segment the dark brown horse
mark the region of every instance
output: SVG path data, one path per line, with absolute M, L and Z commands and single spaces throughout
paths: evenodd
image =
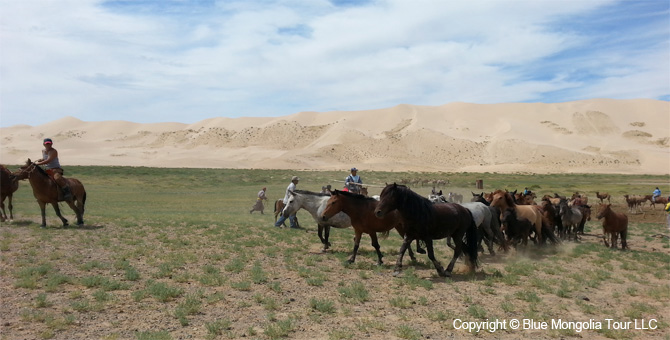
M 628 249 L 626 239 L 627 235 L 628 219 L 626 214 L 614 212 L 611 208 L 611 203 L 606 205 L 601 205 L 597 215 L 597 219 L 603 219 L 603 240 L 607 248 L 610 246 L 607 241 L 607 234 L 611 236 L 611 248 L 617 248 L 617 237 L 621 235 L 622 249 Z
M 4 166 L 0 164 L 0 206 L 1 210 L 0 217 L 0 221 L 6 221 L 8 218 L 7 214 L 6 214 L 4 202 L 6 198 L 8 198 L 9 218 L 10 221 L 13 220 L 13 207 L 12 203 L 13 193 L 17 191 L 19 186 L 18 179 Z
M 502 224 L 508 242 L 511 242 L 515 249 L 520 241 L 524 247 L 527 246 L 529 236 L 533 229 L 533 225 L 527 218 L 519 218 L 516 213 L 516 209 L 512 208 L 506 208 L 502 215 Z
M 399 273 L 402 267 L 402 260 L 405 252 L 413 240 L 417 239 L 425 242 L 429 258 L 440 276 L 447 276 L 451 274 L 456 261 L 465 250 L 472 270 L 477 266 L 478 246 L 478 232 L 471 212 L 463 206 L 453 203 L 438 203 L 434 204 L 426 198 L 412 191 L 407 186 L 394 184 L 388 185 L 382 190 L 375 214 L 378 218 L 382 218 L 396 209 L 399 213 L 406 232 L 395 267 L 395 274 Z M 445 271 L 439 261 L 434 257 L 433 240 L 451 237 L 455 243 L 454 255 Z
M 373 198 L 369 198 L 365 196 L 344 191 L 334 190 L 321 215 L 322 219 L 326 221 L 339 212 L 343 212 L 349 216 L 355 232 L 353 254 L 347 261 L 354 264 L 358 251 L 361 237 L 363 233 L 370 235 L 372 245 L 375 249 L 378 257 L 378 265 L 383 264 L 382 255 L 378 241 L 377 233 L 388 233 L 388 231 L 395 228 L 404 239 L 405 231 L 398 212 L 393 211 L 381 218 L 375 217 L 375 210 L 379 202 Z M 414 260 L 414 255 L 410 247 L 410 257 Z
M 34 197 L 36 198 L 41 210 L 42 223 L 40 227 L 46 227 L 45 207 L 48 203 L 52 204 L 57 215 L 61 220 L 64 226 L 68 226 L 68 220 L 61 215 L 60 209 L 58 204 L 59 200 L 59 188 L 53 179 L 40 167 L 33 163 L 28 159 L 25 165 L 21 167 L 21 170 L 15 174 L 19 180 L 28 179 L 33 190 Z M 70 188 L 72 195 L 72 199 L 65 201 L 72 209 L 76 213 L 77 225 L 84 225 L 83 218 L 86 196 L 86 192 L 82 183 L 78 180 L 74 178 L 65 178 L 66 181 Z

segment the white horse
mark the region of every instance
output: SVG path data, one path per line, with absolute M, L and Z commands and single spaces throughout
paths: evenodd
M 328 240 L 329 238 L 330 227 L 341 229 L 351 227 L 351 220 L 348 215 L 342 212 L 338 213 L 326 221 L 321 220 L 322 213 L 326 206 L 327 202 L 331 196 L 330 194 L 324 194 L 303 190 L 296 190 L 294 191 L 289 191 L 290 196 L 288 202 L 282 211 L 283 216 L 291 216 L 301 209 L 307 210 L 312 216 L 318 227 L 318 235 L 321 241 L 324 246 L 323 251 L 325 252 L 331 245 Z M 325 229 L 325 238 L 324 236 Z
M 499 216 L 495 216 L 492 212 L 491 207 L 479 202 L 467 202 L 459 204 L 470 211 L 479 230 L 481 235 L 485 241 L 490 254 L 495 256 L 495 252 L 493 249 L 493 242 L 497 243 L 502 246 L 506 250 L 507 248 L 506 243 L 500 230 L 500 223 Z
M 577 231 L 579 227 L 583 217 L 582 213 L 578 207 L 572 207 L 568 206 L 567 200 L 561 199 L 559 206 L 559 214 L 561 218 L 562 226 L 561 230 L 559 230 L 559 236 L 564 239 L 573 236 L 576 240 L 577 236 L 576 230 Z

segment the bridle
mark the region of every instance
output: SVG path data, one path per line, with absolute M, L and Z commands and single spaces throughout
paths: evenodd
M 26 173 L 27 173 L 26 179 L 27 178 L 29 179 L 32 174 L 36 169 L 37 165 L 34 162 L 29 165 L 28 164 L 25 168 L 21 168 L 21 169 L 18 174 L 17 177 Z

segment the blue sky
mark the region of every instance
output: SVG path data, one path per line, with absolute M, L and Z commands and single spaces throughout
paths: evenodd
M 176 122 L 191 123 L 214 117 L 281 116 L 304 111 L 363 110 L 391 107 L 399 104 L 440 105 L 452 102 L 491 103 L 524 102 L 560 102 L 597 98 L 670 100 L 670 1 L 539 1 L 343 0 L 191 0 L 123 0 L 105 1 L 83 0 L 0 0 L 0 127 L 19 124 L 38 125 L 70 115 L 86 121 L 124 120 L 136 122 Z

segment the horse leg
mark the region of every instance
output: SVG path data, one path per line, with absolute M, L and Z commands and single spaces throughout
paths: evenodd
M 627 230 L 623 230 L 625 231 L 620 232 L 621 236 L 622 250 L 628 249 L 627 243 L 626 240 L 627 234 Z
M 607 239 L 608 235 L 608 234 L 603 227 L 603 234 L 602 238 L 604 243 L 606 247 L 609 247 L 609 244 Z
M 58 203 L 52 203 L 52 207 L 53 206 L 57 216 L 60 218 L 63 224 L 63 227 L 67 227 L 68 225 L 68 220 L 63 217 L 59 208 Z
M 7 214 L 6 216 L 4 201 L 4 196 L 1 201 L 0 199 L 0 221 L 5 222 L 3 221 L 7 220 Z M 11 208 L 10 211 L 11 213 Z
M 375 249 L 378 256 L 378 263 L 377 263 L 380 267 L 383 263 L 382 258 L 383 256 L 380 250 L 380 245 L 379 245 L 377 236 L 375 232 L 373 232 L 369 234 L 371 239 L 371 243 L 372 245 Z
M 70 200 L 72 201 L 67 201 L 67 203 L 74 212 L 75 212 L 77 220 L 77 224 L 78 226 L 82 226 L 84 224 L 83 219 L 82 213 L 78 206 L 76 206 L 74 200 Z
M 433 241 L 432 239 L 428 239 L 424 241 L 426 242 L 427 253 L 429 258 L 432 262 L 439 276 L 444 277 L 448 276 L 448 275 L 444 270 L 440 262 L 436 260 L 434 253 L 433 245 Z M 459 241 L 455 240 L 456 244 L 456 248 L 458 248 L 458 242 Z
M 13 221 L 13 206 L 12 202 L 13 196 L 11 193 L 8 197 L 8 206 L 10 215 L 9 218 L 10 221 Z M 3 212 L 4 214 L 4 210 L 3 208 Z M 6 218 L 6 215 L 5 216 Z
M 41 225 L 42 228 L 46 228 L 46 222 L 45 211 L 46 203 L 41 201 L 38 201 L 39 206 L 40 206 L 42 222 Z
M 617 249 L 618 247 L 618 232 L 612 232 L 611 235 L 611 248 L 613 249 Z
M 457 237 L 459 238 L 454 238 L 455 243 L 454 254 L 452 258 L 447 267 L 446 271 L 442 274 L 439 275 L 441 276 L 451 276 L 451 274 L 455 265 L 456 260 L 459 258 L 463 251 L 463 242 L 462 237 Z M 431 248 L 428 253 L 431 254 Z M 437 270 L 439 274 L 439 271 L 441 267 Z M 435 260 L 434 263 L 436 262 Z M 436 267 L 437 269 L 437 264 Z
M 330 226 L 324 226 L 319 224 L 318 227 L 318 235 L 323 245 L 323 247 L 322 252 L 326 252 L 328 248 L 332 245 L 328 242 L 329 236 Z M 325 236 L 324 238 L 323 234 L 325 229 Z
M 353 253 L 351 257 L 346 261 L 351 264 L 354 263 L 357 255 L 357 252 L 359 248 L 360 241 L 362 234 L 363 233 L 357 230 L 355 231 L 354 244 Z
M 451 249 L 455 249 L 455 246 L 451 243 L 452 239 L 451 236 L 448 236 L 447 239 L 447 246 L 451 248 Z
M 412 239 L 409 238 L 406 233 L 403 239 L 403 242 L 399 250 L 399 255 L 397 259 L 396 266 L 395 265 L 393 276 L 397 276 L 400 272 L 402 268 L 402 263 L 405 251 L 411 246 Z
M 420 243 L 420 242 L 417 238 L 416 243 L 416 252 L 420 254 L 426 254 L 426 253 L 425 249 L 421 248 Z M 410 250 L 410 254 L 412 254 L 411 247 L 408 249 Z
M 489 237 L 485 238 L 485 242 L 489 251 L 490 255 L 495 255 L 495 252 L 493 248 L 493 241 L 495 237 L 490 227 L 490 224 L 488 225 L 485 223 L 482 227 L 483 232 L 482 235 L 485 234 Z M 484 238 L 483 235 L 482 238 Z

